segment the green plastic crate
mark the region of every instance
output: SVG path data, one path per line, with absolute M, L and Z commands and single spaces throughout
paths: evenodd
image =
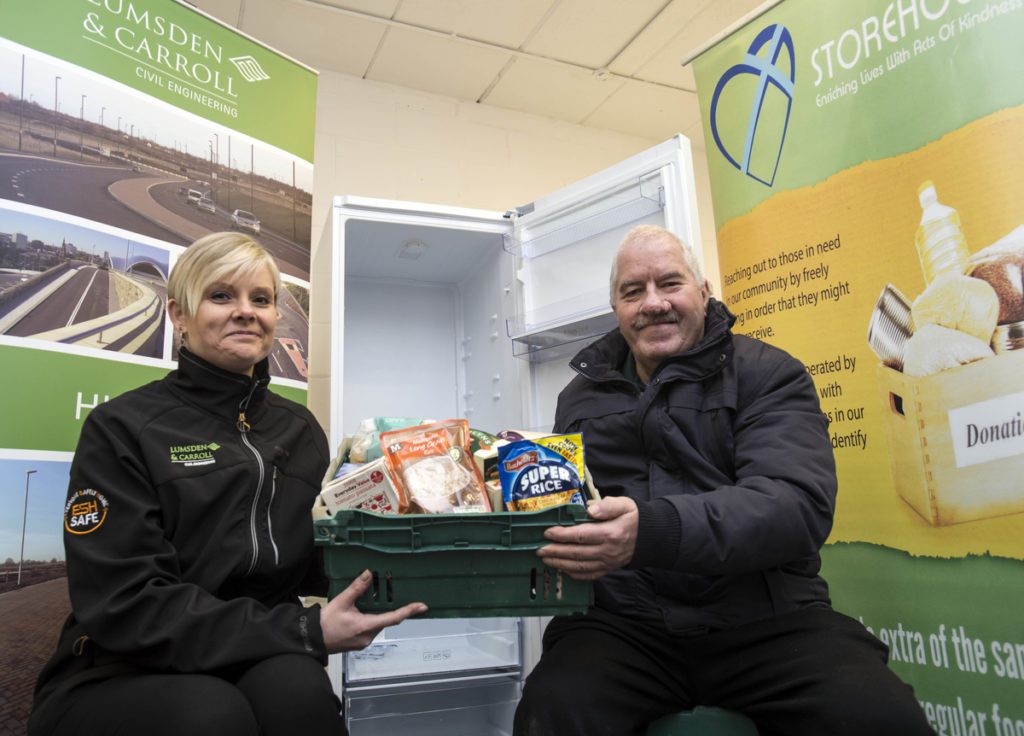
M 748 718 L 735 712 L 717 708 L 699 706 L 692 710 L 667 716 L 650 725 L 646 732 L 646 736 L 758 736 L 758 730 Z
M 374 575 L 373 586 L 356 604 L 364 612 L 384 612 L 418 600 L 428 605 L 427 618 L 557 615 L 586 610 L 593 602 L 593 583 L 575 580 L 557 570 L 545 566 L 535 551 L 544 544 L 543 530 L 553 526 L 570 526 L 588 521 L 585 508 L 578 505 L 565 505 L 534 512 L 512 512 L 422 515 L 385 515 L 356 510 L 341 510 L 334 516 L 314 521 L 314 542 L 323 547 L 331 598 L 342 591 L 366 568 Z

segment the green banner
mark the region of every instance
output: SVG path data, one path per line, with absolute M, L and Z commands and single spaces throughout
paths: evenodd
M 0 345 L 0 358 L 7 390 L 0 392 L 0 415 L 7 418 L 0 426 L 0 448 L 14 450 L 73 452 L 84 420 L 90 410 L 100 403 L 151 381 L 158 380 L 167 373 L 167 367 L 9 345 Z M 303 405 L 306 401 L 306 390 L 274 383 L 271 390 Z
M 43 6 L 34 0 L 5 0 L 0 6 L 0 32 L 5 38 L 108 77 L 160 100 L 298 156 L 308 162 L 313 160 L 316 73 L 182 4 L 168 0 L 47 0 L 44 19 L 40 16 Z
M 169 0 L 2 0 L 0 8 L 0 424 L 0 593 L 36 611 L 30 636 L 17 616 L 1 624 L 14 646 L 3 654 L 25 666 L 11 667 L 0 703 L 0 722 L 21 733 L 31 706 L 32 686 L 49 651 L 34 634 L 58 631 L 66 597 L 62 518 L 71 461 L 85 417 L 99 404 L 173 371 L 180 340 L 167 316 L 168 276 L 185 248 L 208 234 L 239 230 L 260 243 L 277 262 L 286 287 L 276 296 L 279 315 L 269 359 L 273 391 L 304 405 L 306 398 L 310 246 L 316 73 L 182 3 Z
M 856 164 L 912 151 L 975 119 L 1024 102 L 1020 55 L 1024 0 L 860 0 L 852 2 L 788 0 L 703 55 L 695 65 L 718 227 L 780 191 L 809 186 Z M 754 177 L 735 177 L 749 142 L 748 158 Z M 752 109 L 762 78 L 761 69 L 769 72 L 762 105 Z M 777 24 L 780 38 L 757 34 Z M 763 60 L 769 52 L 777 55 L 773 64 Z M 775 179 L 770 188 L 757 179 Z
M 917 558 L 887 548 L 862 544 L 837 544 L 823 550 L 823 570 L 831 586 L 834 606 L 858 619 L 890 647 L 890 665 L 904 680 L 913 684 L 930 722 L 939 734 L 1011 736 L 1024 732 L 1021 692 L 1024 685 L 1024 639 L 1021 635 L 1020 613 L 1024 604 L 1020 563 L 986 556 L 973 556 L 955 561 Z
M 722 298 L 737 317 L 736 331 L 774 343 L 803 361 L 815 382 L 829 425 L 840 480 L 835 525 L 823 556 L 835 606 L 865 623 L 891 647 L 893 668 L 914 687 L 932 725 L 939 734 L 1024 734 L 1024 635 L 1017 613 L 1024 584 L 1024 389 L 1024 281 L 1024 218 L 1019 204 L 1024 198 L 1024 85 L 1020 80 L 1024 0 L 851 0 L 847 2 L 785 0 L 705 53 L 695 64 L 716 222 Z

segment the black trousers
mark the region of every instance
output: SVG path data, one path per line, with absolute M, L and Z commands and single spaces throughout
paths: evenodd
M 338 699 L 334 694 L 325 670 L 315 658 L 301 655 L 282 655 L 259 662 L 251 666 L 215 674 L 130 674 L 82 685 L 73 689 L 51 706 L 62 711 L 51 727 L 35 714 L 29 724 L 29 736 L 135 736 L 295 736 L 347 736 Z
M 553 618 L 545 633 L 542 658 L 527 680 L 515 717 L 514 736 L 643 736 L 648 724 L 664 715 L 700 705 L 721 707 L 744 713 L 756 723 L 761 736 L 914 736 L 933 733 L 911 689 L 887 667 L 888 649 L 856 621 L 827 608 L 810 608 L 736 628 L 687 637 L 673 636 L 657 622 L 635 622 L 595 609 L 587 614 Z

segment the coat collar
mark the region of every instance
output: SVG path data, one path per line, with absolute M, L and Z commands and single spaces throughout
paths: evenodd
M 711 297 L 706 313 L 704 335 L 697 345 L 687 351 L 667 358 L 657 368 L 651 378 L 659 377 L 665 380 L 681 379 L 686 380 L 701 380 L 719 371 L 731 358 L 733 351 L 732 334 L 730 330 L 736 319 L 723 303 Z M 569 363 L 572 368 L 585 377 L 595 381 L 628 380 L 623 374 L 621 368 L 629 353 L 629 348 L 619 329 L 615 328 L 592 344 L 582 349 Z
M 265 358 L 255 365 L 252 377 L 224 370 L 190 352 L 186 347 L 182 346 L 179 350 L 178 368 L 167 376 L 167 380 L 171 389 L 184 400 L 210 413 L 237 423 L 240 414 L 244 414 L 250 424 L 261 415 L 269 383 L 269 360 Z

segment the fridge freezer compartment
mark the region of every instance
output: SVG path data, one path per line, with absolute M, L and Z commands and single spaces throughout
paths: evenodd
M 360 651 L 345 654 L 345 682 L 351 684 L 457 672 L 492 670 L 518 670 L 520 665 L 520 635 L 517 617 L 449 619 L 411 619 L 383 630 L 371 645 Z
M 420 736 L 508 736 L 511 732 L 514 712 L 520 696 L 520 686 L 515 678 L 424 683 L 409 687 L 364 689 L 346 688 L 346 712 L 350 736 L 394 736 L 398 734 L 416 734 Z
M 324 548 L 325 570 L 330 582 L 330 597 L 339 594 L 361 571 L 369 569 L 373 575 L 372 587 L 358 600 L 357 607 L 366 612 L 389 611 L 408 603 L 422 601 L 430 607 L 424 617 L 439 618 L 555 615 L 587 610 L 593 600 L 593 583 L 575 580 L 543 564 L 535 551 L 545 543 L 543 531 L 552 526 L 570 526 L 588 521 L 585 508 L 577 505 L 564 505 L 533 512 L 509 512 L 421 515 L 385 515 L 350 509 L 314 521 L 314 541 Z

